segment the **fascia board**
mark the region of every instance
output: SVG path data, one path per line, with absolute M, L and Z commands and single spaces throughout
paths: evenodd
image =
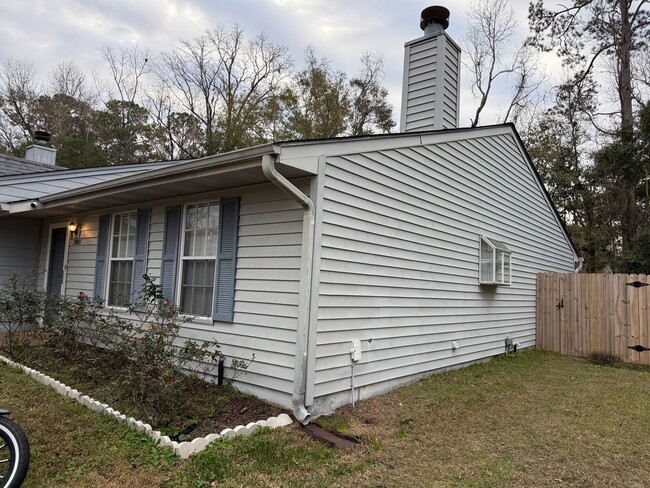
M 212 175 L 258 165 L 261 165 L 261 156 L 265 154 L 280 154 L 280 148 L 274 145 L 266 145 L 221 155 L 213 156 L 166 168 L 146 172 L 77 189 L 42 197 L 40 201 L 48 207 L 55 206 L 94 197 L 105 196 L 125 191 L 148 187 L 173 180 L 181 181 L 185 179 L 195 178 L 199 175 Z

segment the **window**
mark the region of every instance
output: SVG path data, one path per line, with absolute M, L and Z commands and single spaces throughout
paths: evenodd
M 502 242 L 492 238 L 480 236 L 480 256 L 479 260 L 480 276 L 480 284 L 505 285 L 511 284 L 511 252 L 507 246 Z
M 125 212 L 125 213 L 114 214 L 110 256 L 110 260 L 108 305 L 115 306 L 126 306 L 131 300 L 133 272 L 133 265 L 136 237 L 136 212 Z
M 177 205 L 165 208 L 165 217 L 160 279 L 163 296 L 175 304 L 179 305 L 183 313 L 209 318 L 215 321 L 232 323 L 234 318 L 240 198 L 234 197 L 211 202 L 195 203 L 183 206 Z
M 207 317 L 212 315 L 217 249 L 219 213 L 219 202 L 207 202 L 187 205 L 185 209 L 181 263 L 180 304 L 182 312 L 193 315 Z

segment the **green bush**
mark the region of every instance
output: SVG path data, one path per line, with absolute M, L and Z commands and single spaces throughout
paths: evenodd
M 36 289 L 36 280 L 27 278 L 14 273 L 5 284 L 0 287 L 0 350 L 15 359 L 19 359 L 21 353 L 32 338 L 33 333 L 37 331 L 42 323 L 46 304 L 46 293 Z
M 100 307 L 81 291 L 75 298 L 48 295 L 30 286 L 15 276 L 0 290 L 0 325 L 10 332 L 1 347 L 14 357 L 19 354 L 18 341 L 23 338 L 18 332 L 26 330 L 39 332 L 47 347 L 56 355 L 84 368 L 84 376 L 102 384 L 112 399 L 128 398 L 130 403 L 136 404 L 141 414 L 166 421 L 184 408 L 192 391 L 201 388 L 202 379 L 213 372 L 222 356 L 217 340 L 201 341 L 181 340 L 181 327 L 190 319 L 180 314 L 180 309 L 163 297 L 160 286 L 144 274 L 144 285 L 136 301 L 129 305 L 126 313 Z M 237 375 L 244 371 L 250 362 L 238 360 L 232 362 Z M 27 347 L 24 340 L 20 347 Z

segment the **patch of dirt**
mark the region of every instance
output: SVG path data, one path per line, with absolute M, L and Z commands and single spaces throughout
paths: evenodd
M 110 354 L 103 350 L 94 348 L 89 361 L 72 360 L 47 346 L 31 346 L 18 361 L 54 378 L 79 391 L 109 405 L 112 408 L 149 424 L 174 440 L 185 441 L 215 433 L 219 433 L 226 428 L 232 428 L 276 416 L 287 412 L 281 408 L 263 401 L 251 395 L 243 394 L 228 384 L 221 386 L 195 378 L 187 377 L 184 381 L 175 402 L 166 408 L 162 407 L 155 411 L 138 403 L 121 389 L 119 371 L 120 366 Z
M 219 433 L 224 429 L 229 428 L 233 428 L 238 425 L 245 425 L 249 423 L 267 419 L 272 416 L 277 416 L 286 411 L 250 396 L 235 395 L 228 398 L 221 398 L 215 408 L 214 413 L 210 416 L 203 418 L 190 435 L 191 438 L 204 437 L 212 433 Z

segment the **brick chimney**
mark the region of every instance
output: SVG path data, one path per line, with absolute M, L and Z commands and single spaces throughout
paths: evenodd
M 41 130 L 35 130 L 34 135 L 35 143 L 27 147 L 25 157 L 25 159 L 36 162 L 47 164 L 55 165 L 56 161 L 56 149 L 49 147 L 48 144 L 51 138 L 51 134 L 49 132 Z
M 441 6 L 432 6 L 421 11 L 420 28 L 424 31 L 424 35 L 405 44 L 402 104 L 400 122 L 400 132 L 454 128 L 458 127 L 460 76 L 460 63 L 461 49 L 445 32 L 449 24 L 449 10 Z

